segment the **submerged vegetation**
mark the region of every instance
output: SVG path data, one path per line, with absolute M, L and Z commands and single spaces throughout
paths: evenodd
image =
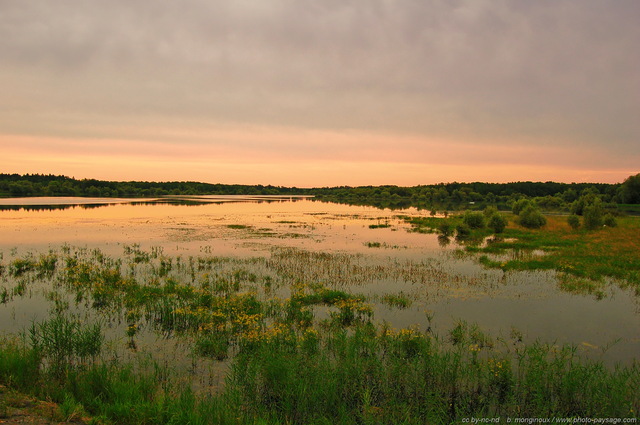
M 310 423 L 379 424 L 453 423 L 472 416 L 503 417 L 636 417 L 640 407 L 640 368 L 638 364 L 610 369 L 596 361 L 580 358 L 574 347 L 537 342 L 526 344 L 516 335 L 509 339 L 490 337 L 475 326 L 462 321 L 444 335 L 417 328 L 394 329 L 376 320 L 368 297 L 322 281 L 342 261 L 341 256 L 292 250 L 275 252 L 269 261 L 260 258 L 245 260 L 256 264 L 255 273 L 229 258 L 167 256 L 159 249 L 145 251 L 136 246 L 126 246 L 122 257 L 113 258 L 98 250 L 78 249 L 64 246 L 60 251 L 14 259 L 3 275 L 5 284 L 14 283 L 9 298 L 19 297 L 27 291 L 43 290 L 52 304 L 51 316 L 33 323 L 21 338 L 6 337 L 0 347 L 0 384 L 59 403 L 57 413 L 62 418 L 85 418 L 91 423 L 305 424 Z M 179 340 L 190 349 L 194 360 L 203 357 L 230 364 L 224 387 L 210 390 L 196 389 L 171 365 L 135 352 L 146 336 L 155 333 Z M 380 300 L 391 308 L 406 308 L 412 302 L 406 293 L 385 294 Z M 116 330 L 115 341 L 107 342 L 104 331 L 108 327 Z M 306 264 L 315 274 L 296 268 L 295 264 Z M 119 354 L 123 343 L 132 355 Z M 27 289 L 14 291 L 20 284 Z

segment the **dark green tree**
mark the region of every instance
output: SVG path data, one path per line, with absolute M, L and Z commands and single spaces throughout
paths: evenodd
M 498 212 L 498 210 L 495 206 L 491 205 L 489 206 L 488 206 L 483 210 L 483 214 L 484 214 L 486 218 L 489 218 L 495 214 L 499 213 Z
M 617 192 L 617 196 L 621 203 L 632 204 L 636 204 L 640 203 L 640 173 L 629 177 L 624 181 L 620 187 Z
M 454 227 L 452 223 L 448 220 L 442 220 L 439 225 L 438 228 L 438 232 L 443 236 L 447 237 L 452 236 L 454 231 Z
M 469 226 L 467 224 L 463 223 L 459 223 L 456 227 L 456 238 L 459 239 L 464 239 L 468 238 L 471 234 L 471 230 Z

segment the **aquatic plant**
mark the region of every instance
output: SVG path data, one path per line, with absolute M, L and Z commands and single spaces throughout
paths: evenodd
M 390 306 L 402 309 L 405 309 L 411 306 L 412 300 L 405 293 L 401 292 L 397 294 L 386 294 L 380 298 L 381 302 Z
M 36 263 L 34 259 L 30 257 L 24 258 L 18 258 L 11 262 L 9 266 L 9 272 L 11 276 L 16 277 L 22 276 L 22 275 L 35 269 L 36 267 Z
M 478 278 L 455 275 L 434 259 L 399 260 L 373 264 L 365 256 L 308 251 L 292 248 L 274 249 L 269 257 L 242 260 L 210 256 L 190 257 L 148 253 L 133 247 L 120 259 L 94 250 L 70 249 L 46 257 L 29 256 L 37 265 L 7 279 L 26 288 L 39 280 L 50 280 L 52 290 L 67 295 L 67 300 L 90 309 L 134 343 L 155 330 L 167 338 L 179 338 L 195 363 L 198 355 L 232 365 L 227 384 L 216 396 L 197 395 L 177 382 L 191 379 L 185 375 L 169 377 L 169 365 L 134 366 L 121 359 L 101 359 L 101 331 L 62 313 L 32 325 L 26 346 L 0 344 L 0 381 L 32 390 L 61 403 L 63 416 L 74 417 L 83 411 L 109 422 L 162 423 L 189 421 L 196 423 L 449 423 L 474 415 L 558 414 L 563 416 L 596 415 L 633 416 L 638 410 L 638 367 L 611 369 L 578 357 L 574 349 L 538 343 L 524 345 L 522 338 L 506 343 L 491 338 L 474 325 L 462 321 L 441 336 L 418 327 L 397 330 L 376 323 L 371 303 L 377 301 L 405 309 L 411 298 L 402 291 L 376 298 L 353 292 L 352 286 L 382 280 L 436 284 L 449 281 L 472 282 Z M 486 266 L 512 270 L 552 268 L 569 271 L 581 259 L 560 263 L 584 248 L 603 255 L 588 244 L 594 238 L 621 238 L 629 249 L 638 241 L 627 237 L 629 221 L 621 221 L 621 227 L 592 232 L 570 232 L 565 221 L 552 217 L 546 230 L 532 231 L 513 226 L 506 230 L 504 239 L 470 251 L 481 253 L 480 262 Z M 547 255 L 495 257 L 506 249 L 546 249 Z M 565 281 L 563 290 L 579 290 L 587 284 L 580 279 Z M 611 256 L 611 267 L 621 267 Z M 64 296 L 50 298 L 63 303 Z M 599 286 L 589 293 L 598 296 Z
M 56 375 L 66 373 L 69 367 L 75 367 L 85 362 L 89 359 L 94 359 L 100 354 L 104 338 L 100 324 L 83 325 L 78 320 L 74 320 L 62 315 L 57 315 L 47 320 L 32 324 L 28 331 L 28 338 L 31 349 L 40 357 L 49 362 L 52 369 Z

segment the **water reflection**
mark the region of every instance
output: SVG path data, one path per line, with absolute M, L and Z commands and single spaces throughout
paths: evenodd
M 71 204 L 49 205 L 0 205 L 0 211 L 46 211 L 63 210 L 75 208 L 91 209 L 103 207 L 106 207 L 114 204 L 108 204 Z
M 21 198 L 0 198 L 0 211 L 42 211 L 63 210 L 77 207 L 87 209 L 111 206 L 118 204 L 141 205 L 167 205 L 190 206 L 201 206 L 211 204 L 219 204 L 231 202 L 269 203 L 280 202 L 294 202 L 314 197 L 310 196 L 289 196 L 271 195 L 249 196 L 224 195 L 216 196 L 170 196 L 149 199 L 93 198 L 71 197 L 43 197 Z
M 136 281 L 162 283 L 165 276 L 158 277 L 153 273 L 164 273 L 171 264 L 174 269 L 170 277 L 185 287 L 206 282 L 237 282 L 243 291 L 284 299 L 290 296 L 292 284 L 303 283 L 362 295 L 373 305 L 376 319 L 400 328 L 416 324 L 423 329 L 431 327 L 434 332 L 445 332 L 461 318 L 499 336 L 517 328 L 528 341 L 538 339 L 604 347 L 615 337 L 623 340 L 606 355 L 611 359 L 630 361 L 640 355 L 640 320 L 636 298 L 607 282 L 584 291 L 585 283 L 559 278 L 555 271 L 529 272 L 485 270 L 473 256 L 458 249 L 471 241 L 415 232 L 394 212 L 368 207 L 349 206 L 287 197 L 172 197 L 159 199 L 122 200 L 117 202 L 47 205 L 6 205 L 0 217 L 0 298 L 0 328 L 15 330 L 46 313 L 49 303 L 63 309 L 65 301 L 45 297 L 38 291 L 47 291 L 18 271 L 32 263 L 21 262 L 30 258 L 34 265 L 44 264 L 50 249 L 57 255 L 61 270 L 69 257 L 81 258 L 94 250 L 100 252 L 91 268 L 122 261 L 123 273 L 131 270 Z M 100 298 L 87 293 L 85 299 L 68 297 L 70 305 L 90 300 L 87 309 L 98 311 Z M 429 215 L 428 211 L 402 210 L 403 215 Z M 539 253 L 513 251 L 509 255 L 544 255 Z M 211 270 L 201 270 L 202 264 L 213 264 Z M 126 323 L 117 332 L 126 332 Z M 142 333 L 136 344 L 141 347 Z M 144 337 L 154 340 L 154 333 Z M 323 315 L 319 306 L 315 314 Z
M 448 236 L 444 235 L 438 235 L 438 241 L 440 246 L 444 248 L 445 248 L 450 245 L 451 241 L 451 240 Z

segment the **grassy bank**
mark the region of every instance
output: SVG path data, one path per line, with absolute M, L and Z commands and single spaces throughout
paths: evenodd
M 556 216 L 549 216 L 547 225 L 541 229 L 533 230 L 514 227 L 507 229 L 503 237 L 483 248 L 468 248 L 472 251 L 490 254 L 500 254 L 509 251 L 543 250 L 545 255 L 528 258 L 514 258 L 500 263 L 486 262 L 487 265 L 505 270 L 554 269 L 576 277 L 597 280 L 608 277 L 620 280 L 622 284 L 630 283 L 640 290 L 640 219 L 636 217 L 619 218 L 617 227 L 606 227 L 596 231 L 572 230 L 566 222 L 566 217 Z
M 572 229 L 567 222 L 567 216 L 546 216 L 547 223 L 541 229 L 528 229 L 516 224 L 514 217 L 510 218 L 508 227 L 496 237 L 491 237 L 485 245 L 481 244 L 486 238 L 492 236 L 492 232 L 486 228 L 473 231 L 468 237 L 461 240 L 467 252 L 484 254 L 478 258 L 485 266 L 505 270 L 557 270 L 572 277 L 596 280 L 607 278 L 617 278 L 621 285 L 631 284 L 640 290 L 640 217 L 622 217 L 618 218 L 616 227 L 604 227 L 598 230 Z M 435 232 L 445 219 L 434 217 L 409 219 L 416 231 L 428 231 Z M 457 218 L 449 219 L 455 225 Z

